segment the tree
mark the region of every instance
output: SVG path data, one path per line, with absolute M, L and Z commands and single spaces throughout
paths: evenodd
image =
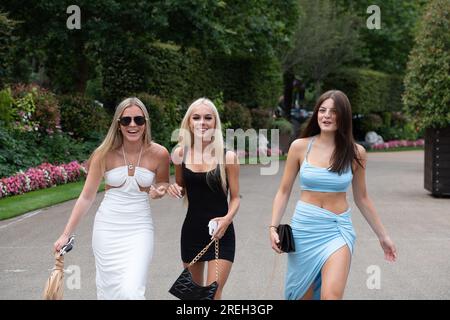
M 333 4 L 330 0 L 321 0 L 315 1 L 303 0 L 299 0 L 300 8 L 300 15 L 298 19 L 298 24 L 293 37 L 292 48 L 283 56 L 283 66 L 285 77 L 288 81 L 296 74 L 300 75 L 303 79 L 308 79 L 314 82 L 316 95 L 320 94 L 322 80 L 329 74 L 336 70 L 345 63 L 353 60 L 357 55 L 357 49 L 359 45 L 357 32 L 353 28 L 357 20 L 353 15 L 345 13 L 337 13 Z M 287 105 L 285 111 L 289 114 L 290 105 Z M 289 83 L 285 83 L 285 85 L 292 85 Z
M 404 80 L 405 88 L 403 99 L 405 107 L 405 111 L 413 117 L 420 128 L 425 128 L 429 127 L 440 128 L 446 127 L 450 125 L 450 32 L 450 4 L 449 0 L 432 0 L 427 7 L 421 22 L 420 28 L 417 34 L 414 47 L 410 55 L 406 75 Z
M 17 34 L 20 38 L 22 53 L 28 56 L 30 65 L 34 61 L 36 66 L 42 66 L 49 77 L 53 88 L 59 92 L 68 92 L 75 91 L 84 93 L 87 80 L 92 77 L 95 72 L 95 66 L 101 62 L 101 58 L 132 43 L 135 48 L 140 43 L 144 43 L 153 39 L 155 34 L 154 30 L 159 30 L 161 26 L 161 20 L 153 10 L 153 2 L 134 0 L 123 2 L 112 0 L 99 0 L 95 1 L 81 0 L 76 3 L 81 8 L 81 29 L 69 30 L 66 26 L 66 22 L 70 15 L 66 11 L 71 2 L 58 0 L 37 0 L 33 1 L 17 0 L 3 0 L 0 8 L 10 13 L 11 17 L 22 22 L 17 29 Z
M 367 12 L 367 8 L 375 2 L 368 0 L 335 0 L 340 11 L 345 12 L 351 12 L 356 15 L 361 19 L 357 26 L 357 30 L 362 41 L 361 56 L 360 64 L 367 68 L 388 73 L 403 74 L 408 60 L 408 56 L 414 42 L 414 36 L 420 15 L 427 0 L 384 0 L 376 3 L 380 9 L 380 13 L 381 29 L 369 29 L 366 25 L 366 20 L 371 14 Z
M 220 54 L 233 55 L 256 56 L 260 57 L 273 55 L 288 43 L 288 39 L 295 21 L 296 10 L 296 0 L 275 1 L 267 0 L 230 0 L 226 1 L 208 0 L 174 0 L 170 1 L 162 0 L 155 3 L 155 11 L 164 13 L 164 27 L 158 31 L 158 38 L 164 41 L 172 41 L 179 45 L 186 47 L 193 47 L 200 49 L 203 53 L 216 55 Z
M 6 14 L 0 11 L 0 91 L 5 83 L 9 81 L 11 74 L 10 67 L 12 63 L 12 51 L 11 47 L 13 43 L 13 35 L 12 37 L 13 30 L 17 23 L 17 22 L 12 20 L 8 18 Z

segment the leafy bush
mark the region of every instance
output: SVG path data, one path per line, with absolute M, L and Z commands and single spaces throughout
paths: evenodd
M 235 101 L 252 108 L 257 107 L 270 108 L 276 105 L 279 94 L 282 90 L 282 84 L 280 67 L 278 62 L 273 58 L 260 58 L 219 56 L 210 59 L 214 74 L 214 81 L 217 87 L 223 90 L 225 101 Z
M 234 101 L 230 101 L 225 103 L 224 114 L 224 119 L 221 120 L 229 123 L 229 128 L 236 129 L 240 128 L 244 130 L 251 128 L 251 115 L 249 109 Z
M 448 0 L 433 0 L 429 2 L 421 22 L 421 25 L 416 38 L 416 43 L 410 54 L 405 81 L 405 93 L 403 97 L 406 112 L 414 119 L 420 128 L 432 127 L 436 128 L 450 126 L 450 81 L 449 77 L 450 55 L 450 8 Z
M 87 139 L 91 138 L 93 134 L 102 135 L 106 134 L 112 120 L 112 118 L 103 107 L 93 100 L 81 95 L 63 95 L 58 97 L 60 107 L 61 119 L 61 127 L 63 131 L 72 135 L 77 139 Z
M 90 140 L 86 142 L 80 142 L 63 133 L 57 132 L 51 135 L 39 132 L 17 131 L 19 130 L 7 129 L 0 121 L 0 177 L 9 176 L 21 170 L 25 170 L 45 162 L 54 163 L 66 163 L 74 160 L 83 161 L 87 159 L 92 152 L 100 143 L 102 137 L 97 137 L 96 140 Z
M 272 121 L 272 112 L 268 110 L 260 109 L 251 109 L 252 126 L 255 130 L 264 129 L 269 129 L 271 125 Z
M 10 126 L 13 118 L 12 108 L 14 101 L 11 94 L 11 90 L 8 88 L 5 89 L 0 91 L 0 120 L 1 122 L 2 120 L 5 125 Z
M 51 134 L 52 133 L 60 129 L 60 114 L 57 100 L 54 94 L 36 85 L 26 85 L 20 84 L 13 87 L 12 93 L 14 100 L 13 108 L 16 116 L 24 120 L 29 121 L 28 125 L 33 125 L 40 130 Z
M 372 113 L 367 115 L 363 118 L 361 126 L 364 131 L 367 132 L 372 131 L 376 131 L 383 126 L 383 121 L 382 117 L 377 114 Z
M 294 133 L 294 129 L 293 126 L 287 119 L 283 118 L 278 118 L 274 120 L 273 119 L 271 128 L 276 129 L 278 129 L 280 134 L 284 134 L 291 135 Z

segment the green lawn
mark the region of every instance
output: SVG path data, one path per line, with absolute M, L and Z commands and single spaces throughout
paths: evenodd
M 10 218 L 24 213 L 43 208 L 70 200 L 78 197 L 81 192 L 84 182 L 83 180 L 78 182 L 70 183 L 50 188 L 38 190 L 15 196 L 0 199 L 0 220 Z M 102 183 L 99 190 L 104 191 L 104 184 Z

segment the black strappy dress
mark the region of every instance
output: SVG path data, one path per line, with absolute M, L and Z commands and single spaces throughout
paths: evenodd
M 184 162 L 182 164 L 182 171 L 188 203 L 188 210 L 182 227 L 181 236 L 181 255 L 183 263 L 189 263 L 211 240 L 209 233 L 208 223 L 213 218 L 225 216 L 228 211 L 228 205 L 227 196 L 224 192 L 221 184 L 219 167 L 209 172 L 194 172 L 187 168 Z M 219 242 L 219 259 L 224 259 L 233 262 L 235 253 L 235 234 L 232 222 L 228 227 L 224 235 Z M 209 250 L 198 261 L 209 261 L 215 259 L 214 246 L 210 246 Z

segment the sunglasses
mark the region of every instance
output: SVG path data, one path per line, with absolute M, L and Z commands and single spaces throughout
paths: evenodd
M 118 119 L 119 123 L 124 126 L 129 126 L 132 120 L 133 119 L 136 125 L 141 126 L 145 124 L 146 120 L 144 116 L 136 116 L 134 117 L 126 116 Z

